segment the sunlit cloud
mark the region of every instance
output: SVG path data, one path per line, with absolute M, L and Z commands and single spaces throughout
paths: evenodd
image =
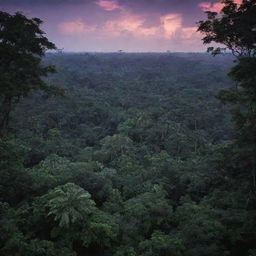
M 158 27 L 149 27 L 147 28 L 143 27 L 145 28 L 140 28 L 138 32 L 140 35 L 147 36 L 152 36 L 156 35 L 158 29 L 156 28 Z
M 174 0 L 7 0 L 0 0 L 0 9 L 12 13 L 26 9 L 26 14 L 30 17 L 38 17 L 44 21 L 42 28 L 47 34 L 48 38 L 61 48 L 64 47 L 66 50 L 83 51 L 89 50 L 110 51 L 121 49 L 129 51 L 161 51 L 170 50 L 175 51 L 200 50 L 205 48 L 200 41 L 200 34 L 196 32 L 196 22 L 202 18 L 203 11 L 212 10 L 220 10 L 222 6 L 217 0 L 186 0 L 182 1 Z
M 100 0 L 95 3 L 102 8 L 107 11 L 113 11 L 118 9 L 122 9 L 122 7 L 117 1 L 113 0 Z
M 87 24 L 80 19 L 78 19 L 76 20 L 67 22 L 63 22 L 58 25 L 59 31 L 64 35 L 79 35 L 94 31 L 95 31 L 96 27 L 96 26 L 87 25 Z
M 117 19 L 107 21 L 105 27 L 106 30 L 111 32 L 119 34 L 126 31 L 131 32 L 135 31 L 144 24 L 144 19 L 138 16 L 126 15 L 124 18 L 123 16 Z
M 127 35 L 134 37 L 140 38 L 147 37 L 152 37 L 165 40 L 177 39 L 184 40 L 189 40 L 193 38 L 197 37 L 197 27 L 182 27 L 182 16 L 179 14 L 169 14 L 159 17 L 159 24 L 152 26 L 146 26 L 148 17 L 141 15 L 137 15 L 124 11 L 122 11 L 118 17 L 113 19 L 107 20 L 101 25 L 89 25 L 81 19 L 72 20 L 74 21 L 63 22 L 58 25 L 59 31 L 64 35 L 82 35 L 91 32 L 94 36 L 103 38 L 120 37 Z
M 224 6 L 224 4 L 220 2 L 213 3 L 211 2 L 200 2 L 202 3 L 198 3 L 200 4 L 198 5 L 201 10 L 206 11 L 215 12 L 219 13 L 222 9 Z M 232 0 L 237 4 L 241 4 L 242 2 L 242 0 Z
M 190 40 L 199 39 L 200 37 L 200 33 L 197 32 L 197 29 L 199 28 L 195 27 L 185 27 L 181 29 L 181 38 L 185 40 Z
M 120 12 L 115 14 L 115 16 L 108 17 L 100 22 L 89 23 L 79 18 L 69 21 L 63 22 L 58 25 L 59 31 L 61 34 L 75 38 L 77 35 L 77 42 L 80 42 L 78 48 L 84 41 L 84 45 L 89 46 L 90 42 L 97 42 L 97 45 L 101 45 L 101 41 L 108 42 L 108 45 L 103 49 L 115 49 L 115 47 L 121 48 L 146 50 L 155 49 L 172 49 L 172 46 L 180 50 L 184 47 L 191 49 L 200 44 L 200 33 L 197 32 L 197 27 L 193 26 L 184 26 L 184 23 L 182 14 L 174 13 L 169 13 L 165 15 L 160 15 L 154 14 L 154 23 L 150 22 L 152 19 L 152 15 L 142 14 L 135 13 L 128 9 L 122 9 Z
M 169 38 L 173 37 L 174 36 L 176 31 L 180 28 L 181 28 L 182 22 L 182 18 L 180 14 L 166 14 L 168 15 L 161 16 L 160 19 L 162 27 L 164 31 L 164 37 Z
M 128 33 L 134 36 L 152 36 L 156 34 L 158 28 L 156 27 L 145 27 L 144 24 L 146 20 L 144 17 L 127 13 L 123 14 L 119 18 L 107 21 L 103 28 L 103 31 L 109 36 L 119 36 L 123 34 Z
M 205 2 L 201 2 L 199 5 L 200 8 L 204 11 L 219 12 L 220 12 L 223 7 L 223 4 L 219 2 L 217 3 Z

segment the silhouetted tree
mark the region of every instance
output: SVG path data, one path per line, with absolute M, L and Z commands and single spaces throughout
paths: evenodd
M 52 66 L 41 66 L 41 57 L 44 56 L 46 51 L 56 49 L 56 46 L 47 39 L 44 35 L 45 33 L 39 28 L 42 23 L 41 19 L 35 18 L 29 19 L 20 13 L 18 13 L 11 15 L 5 12 L 0 12 L 0 93 L 1 107 L 0 132 L 3 137 L 6 133 L 13 104 L 19 101 L 21 97 L 27 96 L 31 90 L 42 90 L 48 93 L 58 93 L 61 91 L 56 87 L 47 85 L 41 78 L 48 75 L 47 74 L 55 72 L 55 68 Z
M 256 0 L 245 0 L 239 5 L 230 0 L 223 0 L 224 6 L 219 14 L 215 12 L 207 12 L 209 18 L 205 21 L 200 21 L 198 30 L 204 34 L 203 43 L 208 44 L 213 42 L 223 44 L 237 59 L 237 65 L 232 68 L 228 75 L 235 81 L 234 86 L 227 90 L 220 91 L 218 98 L 225 103 L 229 103 L 232 107 L 232 112 L 236 127 L 236 143 L 238 155 L 237 166 L 241 167 L 243 175 L 247 176 L 252 176 L 252 188 L 251 192 L 255 193 L 256 189 L 256 100 L 256 14 Z M 223 48 L 217 48 L 211 47 L 207 49 L 214 54 L 221 53 Z

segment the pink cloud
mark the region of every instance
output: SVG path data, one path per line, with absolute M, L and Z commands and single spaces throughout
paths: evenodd
M 224 4 L 220 2 L 213 3 L 211 2 L 200 2 L 198 6 L 204 11 L 208 11 L 215 12 L 219 13 L 222 9 L 224 6 Z M 238 4 L 238 5 L 242 3 L 242 0 L 233 0 L 234 2 L 234 3 Z
M 107 11 L 111 11 L 119 9 L 122 9 L 122 7 L 117 1 L 113 0 L 100 0 L 95 3 L 102 8 Z
M 181 36 L 180 34 L 181 39 L 186 40 L 197 40 L 199 39 L 200 41 L 201 36 L 199 32 L 197 32 L 198 27 L 185 27 L 181 29 Z
M 103 31 L 109 36 L 118 36 L 122 34 L 129 33 L 133 35 L 134 36 L 151 36 L 155 35 L 157 31 L 157 27 L 144 27 L 145 19 L 144 17 L 127 13 L 123 13 L 121 16 L 116 19 L 111 20 L 107 21 L 104 27 L 103 26 Z
M 182 22 L 182 16 L 179 14 L 166 14 L 168 15 L 161 16 L 160 19 L 161 25 L 164 31 L 164 37 L 166 38 L 170 38 L 174 36 L 176 31 L 181 28 Z
M 134 15 L 127 12 L 122 11 L 118 18 L 109 20 L 100 26 L 98 25 L 89 25 L 85 22 L 78 18 L 78 19 L 71 21 L 59 23 L 58 27 L 59 31 L 64 35 L 81 35 L 87 33 L 93 32 L 94 36 L 107 37 L 107 38 L 112 37 L 117 37 L 125 34 L 129 34 L 136 37 L 144 37 L 156 35 L 157 31 L 158 31 L 158 27 L 148 27 L 144 26 L 146 19 L 139 15 Z
M 94 31 L 96 29 L 95 26 L 91 26 L 86 24 L 86 23 L 79 19 L 76 20 L 68 22 L 63 22 L 58 25 L 58 28 L 61 33 L 65 35 L 77 35 L 86 33 Z
M 200 8 L 204 11 L 219 12 L 220 12 L 224 5 L 223 4 L 219 2 L 217 3 L 205 2 L 201 2 L 199 5 Z
M 138 31 L 140 35 L 147 36 L 152 36 L 156 35 L 157 31 L 157 27 L 149 27 L 147 28 L 143 27 L 145 28 L 140 28 L 140 30 Z
M 114 18 L 113 17 L 100 24 L 90 25 L 78 18 L 72 21 L 64 22 L 58 25 L 59 30 L 63 35 L 70 36 L 88 35 L 96 41 L 101 40 L 105 41 L 113 40 L 117 42 L 126 42 L 128 37 L 130 42 L 145 42 L 145 44 L 152 44 L 155 48 L 160 44 L 168 46 L 172 44 L 181 47 L 178 49 L 182 49 L 182 45 L 187 45 L 192 48 L 195 45 L 200 44 L 200 35 L 196 32 L 198 27 L 183 27 L 183 18 L 181 14 L 171 13 L 162 16 L 158 16 L 159 21 L 157 25 L 149 26 L 147 24 L 148 19 L 151 19 L 151 16 L 135 14 L 122 9 L 118 16 Z

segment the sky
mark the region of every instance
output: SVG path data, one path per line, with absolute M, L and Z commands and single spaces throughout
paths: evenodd
M 80 52 L 115 52 L 121 50 L 127 52 L 199 52 L 207 50 L 207 46 L 203 45 L 201 40 L 202 36 L 197 30 L 197 21 L 206 19 L 205 11 L 218 11 L 223 7 L 221 3 L 215 0 L 0 0 L 0 10 L 12 13 L 18 11 L 29 17 L 37 17 L 43 20 L 42 28 L 49 40 L 55 43 L 58 48 L 65 51 Z M 241 0 L 235 0 L 237 3 Z

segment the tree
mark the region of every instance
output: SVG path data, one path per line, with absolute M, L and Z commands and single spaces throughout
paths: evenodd
M 142 255 L 149 256 L 159 255 L 162 256 L 163 255 L 181 256 L 183 251 L 185 249 L 183 240 L 178 238 L 175 236 L 167 235 L 160 231 L 156 230 L 152 234 L 150 239 L 140 242 L 139 247 L 140 251 L 144 252 L 143 253 Z
M 31 90 L 42 90 L 50 94 L 60 94 L 61 90 L 57 87 L 47 85 L 41 78 L 48 75 L 47 74 L 55 72 L 54 66 L 43 66 L 41 63 L 41 59 L 47 50 L 53 50 L 57 47 L 44 36 L 45 33 L 39 28 L 42 23 L 41 19 L 35 18 L 29 19 L 20 13 L 12 15 L 5 12 L 0 12 L 0 93 L 0 102 L 1 106 L 0 121 L 0 132 L 1 136 L 5 135 L 7 130 L 11 111 L 14 103 L 17 103 L 21 97 L 27 96 Z
M 237 60 L 237 65 L 232 68 L 229 75 L 235 82 L 234 87 L 227 90 L 220 91 L 218 98 L 225 103 L 229 103 L 232 107 L 233 118 L 236 125 L 236 144 L 239 157 L 238 163 L 246 176 L 251 172 L 253 189 L 254 191 L 256 188 L 256 113 L 256 74 L 255 70 L 256 60 L 256 0 L 245 0 L 239 5 L 230 0 L 223 0 L 223 8 L 219 14 L 215 12 L 207 12 L 208 18 L 205 22 L 200 20 L 198 30 L 204 34 L 203 43 L 208 44 L 213 42 L 222 44 L 236 56 Z M 217 48 L 211 47 L 207 49 L 214 54 L 221 53 L 222 48 Z
M 90 194 L 86 191 L 80 187 L 72 183 L 68 183 L 57 187 L 51 191 L 49 193 L 50 200 L 48 202 L 49 211 L 48 215 L 55 215 L 55 220 L 59 220 L 59 226 L 64 227 L 69 227 L 70 224 L 74 223 L 78 220 L 82 219 L 90 213 L 94 207 L 95 204 L 93 200 L 90 199 Z
M 181 205 L 177 207 L 174 218 L 176 219 L 178 223 L 177 228 L 178 232 L 176 234 L 175 239 L 181 239 L 186 249 L 184 255 L 189 256 L 195 255 L 199 256 L 208 255 L 228 255 L 224 245 L 223 241 L 225 237 L 225 229 L 224 225 L 220 222 L 220 215 L 219 211 L 205 204 L 198 204 L 190 199 L 187 195 L 186 197 L 181 198 L 180 203 Z
M 8 141 L 0 138 L 0 201 L 7 202 L 11 205 L 16 204 L 20 202 L 29 196 L 31 192 L 31 184 L 32 180 L 30 175 L 23 166 L 27 149 L 24 145 L 21 145 L 17 142 L 19 141 L 11 140 Z
M 214 54 L 218 54 L 223 50 L 227 49 L 231 51 L 233 55 L 237 56 L 238 58 L 243 57 L 256 57 L 256 0 L 243 0 L 241 5 L 236 4 L 233 0 L 222 0 L 223 7 L 220 13 L 214 12 L 206 12 L 209 18 L 205 21 L 198 21 L 198 31 L 202 32 L 206 36 L 202 39 L 205 45 L 214 42 L 225 46 L 227 48 L 213 47 L 209 47 L 208 50 Z

